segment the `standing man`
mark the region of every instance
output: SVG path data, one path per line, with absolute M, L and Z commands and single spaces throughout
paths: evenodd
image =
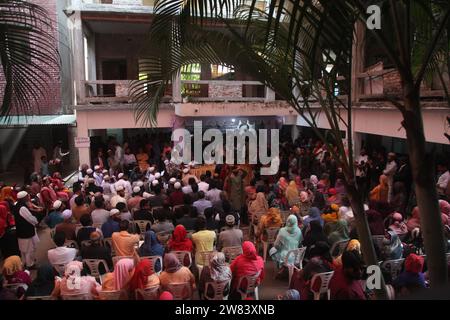
M 392 199 L 393 193 L 393 186 L 394 176 L 397 170 L 397 165 L 396 160 L 395 162 L 396 157 L 395 153 L 391 152 L 388 155 L 388 159 L 385 170 L 382 173 L 388 177 L 388 184 L 389 188 L 388 197 L 388 203 L 390 203 Z
M 356 172 L 356 182 L 358 187 L 360 191 L 363 195 L 363 199 L 366 199 L 367 195 L 368 185 L 367 173 L 368 171 L 368 156 L 365 150 L 366 149 L 361 149 L 360 155 L 356 158 L 355 162 Z
M 28 207 L 27 204 L 31 199 L 26 191 L 20 191 L 17 196 L 18 201 L 17 202 L 13 209 L 13 213 L 16 221 L 16 230 L 18 241 L 19 249 L 21 253 L 22 260 L 28 269 L 33 268 L 35 263 L 35 256 L 36 246 L 39 241 L 35 228 L 39 221 L 33 216 Z
M 39 173 L 41 169 L 41 160 L 43 156 L 47 157 L 47 153 L 45 149 L 41 146 L 40 146 L 38 142 L 34 142 L 34 147 L 32 151 L 32 155 L 34 166 L 34 172 L 35 172 Z
M 248 173 L 241 169 L 234 169 L 231 174 L 228 181 L 229 189 L 229 194 L 231 203 L 233 210 L 238 211 L 242 217 L 243 216 L 241 211 L 245 203 L 244 180 L 247 174 Z

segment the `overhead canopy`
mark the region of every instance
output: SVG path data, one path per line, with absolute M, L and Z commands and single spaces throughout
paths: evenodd
M 54 115 L 32 116 L 10 116 L 9 118 L 5 117 L 0 117 L 0 127 L 26 126 L 35 125 L 68 125 L 76 123 L 76 116 L 72 114 L 70 115 Z

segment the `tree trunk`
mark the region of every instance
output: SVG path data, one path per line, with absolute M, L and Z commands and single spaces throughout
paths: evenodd
M 405 95 L 404 98 L 403 125 L 406 130 L 409 155 L 415 189 L 417 204 L 419 208 L 421 223 L 421 231 L 423 237 L 431 286 L 438 287 L 447 283 L 447 274 L 448 268 L 445 254 L 446 252 L 446 244 L 439 206 L 434 173 L 434 163 L 432 155 L 427 155 L 426 150 L 426 143 L 420 104 L 420 91 L 412 89 L 412 86 L 405 86 L 404 91 Z
M 361 249 L 365 262 L 367 266 L 372 265 L 378 265 L 378 261 L 374 247 L 370 230 L 367 219 L 365 213 L 364 207 L 364 203 L 360 193 L 354 184 L 351 183 L 346 185 L 346 188 L 349 198 L 355 219 L 358 236 L 361 245 Z M 376 290 L 376 295 L 379 300 L 387 299 L 386 289 L 384 279 L 385 278 L 381 277 L 381 288 L 378 290 Z

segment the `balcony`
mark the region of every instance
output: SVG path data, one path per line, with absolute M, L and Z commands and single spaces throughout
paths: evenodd
M 72 0 L 70 6 L 65 10 L 72 10 L 79 11 L 87 13 L 99 13 L 122 14 L 152 14 L 154 5 L 156 0 Z

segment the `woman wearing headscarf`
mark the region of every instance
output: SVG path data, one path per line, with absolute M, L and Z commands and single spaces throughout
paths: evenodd
M 253 217 L 254 215 L 266 212 L 269 208 L 268 202 L 263 192 L 258 192 L 256 195 L 256 199 L 250 203 L 248 210 L 249 217 L 249 221 L 253 221 Z
M 299 192 L 295 181 L 292 180 L 289 184 L 287 188 L 285 193 L 288 204 L 291 208 L 294 205 L 298 204 L 299 200 L 300 202 L 299 196 Z
M 225 297 L 229 294 L 232 275 L 231 270 L 226 261 L 225 254 L 221 252 L 217 252 L 210 257 L 210 261 L 209 266 L 203 267 L 199 280 L 199 288 L 198 286 L 200 296 L 201 298 L 205 294 L 209 297 L 214 297 L 214 292 L 210 286 L 207 292 L 204 292 L 206 283 L 211 282 L 228 282 L 224 289 L 223 294 Z
M 232 283 L 232 291 L 236 291 L 238 285 L 241 277 L 246 276 L 251 276 L 259 274 L 258 279 L 258 284 L 261 283 L 264 278 L 264 262 L 262 257 L 258 256 L 255 246 L 251 241 L 245 241 L 242 246 L 243 253 L 236 258 L 231 264 L 230 267 L 233 276 Z M 242 288 L 240 288 L 245 290 L 246 284 L 241 282 Z
M 415 254 L 410 254 L 405 260 L 404 271 L 393 281 L 393 285 L 398 295 L 404 297 L 418 290 L 424 289 L 426 287 L 424 274 L 422 273 L 424 262 L 424 258 Z
M 397 234 L 393 231 L 388 229 L 385 235 L 385 239 L 383 241 L 383 245 L 382 252 L 383 255 L 385 260 L 394 260 L 402 258 L 403 252 L 403 245 Z
M 388 202 L 388 196 L 389 190 L 388 181 L 388 177 L 384 175 L 381 175 L 379 179 L 379 183 L 370 193 L 369 198 L 371 201 Z
M 286 256 L 290 250 L 293 250 L 298 248 L 303 239 L 302 233 L 298 225 L 298 221 L 296 215 L 290 215 L 286 221 L 286 226 L 280 229 L 274 244 L 273 247 L 277 251 L 272 255 L 272 259 L 276 262 L 279 268 L 283 265 Z M 293 258 L 292 255 L 289 259 L 289 263 L 293 263 Z M 281 273 L 284 270 L 280 270 Z
M 312 245 L 310 249 L 310 255 L 311 257 L 304 267 L 304 268 L 299 271 L 295 270 L 290 283 L 289 286 L 290 289 L 296 289 L 300 294 L 301 300 L 313 300 L 313 295 L 311 291 L 311 280 L 314 275 L 318 273 L 328 272 L 332 270 L 332 259 L 330 253 L 330 247 L 327 243 L 322 241 L 318 241 L 318 242 Z M 320 284 L 318 280 L 314 285 L 314 289 L 317 291 Z
M 134 273 L 130 280 L 129 285 L 131 296 L 134 296 L 134 292 L 138 289 L 144 289 L 160 285 L 160 281 L 158 275 L 153 271 L 152 262 L 148 259 L 144 259 L 139 262 L 134 271 Z
M 26 294 L 27 298 L 29 296 L 33 297 L 36 296 L 50 296 L 54 289 L 55 285 L 55 276 L 54 271 L 52 266 L 48 264 L 44 264 L 39 267 L 37 271 L 37 275 L 35 279 L 28 288 Z
M 301 176 L 297 175 L 294 180 L 297 188 L 298 192 L 300 192 L 304 190 L 304 186 L 302 181 Z
M 106 274 L 103 279 L 102 284 L 102 290 L 107 291 L 128 290 L 130 285 L 130 281 L 134 274 L 134 259 L 125 258 L 119 260 L 114 267 L 114 271 Z
M 319 182 L 319 181 L 316 175 L 311 175 L 309 181 L 312 185 L 316 188 Z
M 348 229 L 348 225 L 347 221 L 343 220 L 338 220 L 336 223 L 334 231 L 329 235 L 328 239 L 331 246 L 336 243 L 340 241 L 348 240 L 349 238 Z
M 59 297 L 64 295 L 83 294 L 89 294 L 91 297 L 96 298 L 98 297 L 98 292 L 101 291 L 101 285 L 97 283 L 96 279 L 91 276 L 81 276 L 83 268 L 83 263 L 79 261 L 72 261 L 67 264 L 65 268 L 64 277 L 60 280 L 55 282 L 55 287 L 51 295 L 55 297 Z M 80 284 L 76 286 L 71 285 L 74 283 Z
M 383 235 L 385 234 L 385 230 L 384 221 L 382 216 L 378 211 L 371 209 L 370 209 L 366 211 L 366 214 L 370 230 L 372 236 L 375 235 Z
M 338 216 L 339 210 L 339 206 L 335 204 L 331 204 L 325 208 L 323 213 L 321 216 L 325 223 L 336 222 L 337 222 L 339 218 Z
M 168 251 L 185 251 L 192 252 L 193 248 L 193 245 L 191 239 L 187 238 L 187 232 L 184 226 L 182 225 L 177 225 L 174 230 L 171 238 L 168 242 Z
M 360 243 L 357 239 L 354 239 L 350 240 L 345 249 L 345 251 L 357 251 L 360 255 L 361 253 L 361 248 Z M 336 269 L 342 267 L 342 254 L 341 254 L 333 260 L 333 268 Z
M 306 216 L 308 214 L 309 210 L 310 207 L 311 209 L 311 199 L 307 191 L 301 191 L 299 196 L 300 198 L 300 204 L 299 202 L 300 208 L 300 213 L 302 217 Z
M 305 232 L 305 236 L 303 242 L 303 246 L 307 247 L 305 255 L 306 258 L 310 258 L 310 248 L 315 244 L 320 241 L 327 243 L 328 243 L 328 239 L 324 232 L 322 227 L 319 221 L 317 220 L 312 220 L 306 228 Z
M 0 201 L 5 201 L 10 200 L 13 202 L 15 202 L 17 200 L 15 196 L 14 195 L 14 189 L 10 186 L 5 186 L 1 189 L 0 194 Z
M 30 285 L 32 281 L 29 272 L 23 270 L 23 264 L 21 258 L 18 256 L 10 256 L 4 261 L 3 268 L 3 274 L 8 284 L 23 284 Z
M 395 232 L 401 240 L 405 239 L 408 233 L 408 230 L 407 225 L 403 222 L 403 218 L 401 214 L 397 212 L 395 212 L 392 216 L 392 223 L 389 227 L 389 229 Z
M 412 217 L 411 217 L 407 220 L 406 225 L 409 233 L 416 228 L 420 228 L 421 227 L 420 218 L 419 209 L 416 205 L 412 211 Z
M 148 256 L 161 256 L 161 258 L 164 254 L 164 248 L 159 242 L 157 238 L 156 234 L 153 230 L 149 230 L 145 232 L 144 237 L 144 242 L 140 248 L 139 249 L 139 254 L 141 257 Z
M 321 216 L 320 210 L 319 209 L 315 207 L 311 207 L 309 210 L 309 214 L 303 220 L 303 226 L 306 227 L 313 221 L 318 221 L 323 228 L 324 222 L 324 221 Z
M 15 233 L 15 221 L 13 216 L 10 211 L 10 204 L 6 201 L 2 201 L 0 204 L 0 251 L 2 255 L 3 259 L 15 255 L 20 255 L 18 244 L 17 237 Z
M 263 241 L 267 239 L 266 229 L 271 228 L 279 228 L 282 226 L 283 222 L 281 216 L 280 210 L 277 208 L 270 208 L 267 212 L 266 214 L 261 217 L 256 235 L 257 240 L 258 238 L 259 240 L 262 235 Z
M 183 266 L 175 255 L 171 253 L 167 253 L 164 257 L 164 270 L 160 276 L 160 283 L 163 290 L 169 291 L 168 284 L 179 283 L 190 283 L 191 287 L 191 294 L 196 287 L 195 282 L 195 278 L 191 271 L 186 267 Z M 186 292 L 186 298 L 190 298 L 189 294 L 190 293 Z

